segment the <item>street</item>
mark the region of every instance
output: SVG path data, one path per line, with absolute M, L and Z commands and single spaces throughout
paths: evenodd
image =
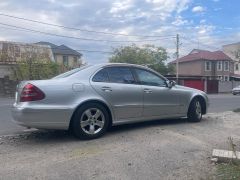
M 0 130 L 0 135 L 5 135 L 18 134 L 23 132 L 30 131 L 24 127 L 19 126 L 12 122 L 10 109 L 14 101 L 14 99 L 6 98 L 0 98 L 0 125 L 1 123 Z M 234 96 L 231 94 L 215 94 L 213 95 L 208 95 L 210 101 L 210 105 L 208 113 L 217 113 L 227 111 L 231 111 L 235 109 L 240 108 L 240 96 Z

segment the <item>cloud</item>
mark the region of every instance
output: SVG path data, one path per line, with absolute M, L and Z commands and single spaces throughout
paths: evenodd
M 121 0 L 114 2 L 112 5 L 111 10 L 110 8 L 110 13 L 119 13 L 117 12 L 125 11 L 133 7 L 134 6 L 133 4 L 133 0 Z
M 158 11 L 162 11 L 172 13 L 170 12 L 175 12 L 179 13 L 183 11 L 188 9 L 188 4 L 192 1 L 190 0 L 166 0 L 168 1 L 164 0 L 146 0 L 146 2 L 151 4 L 155 7 L 154 8 L 153 10 Z
M 201 6 L 196 6 L 192 8 L 192 12 L 199 13 L 206 11 L 205 10 L 205 8 Z
M 176 20 L 171 23 L 176 26 L 180 26 L 185 25 L 189 23 L 188 20 L 184 19 L 180 16 L 178 16 L 174 19 Z
M 3 23 L 46 32 L 58 35 L 62 35 L 95 39 L 99 39 L 121 41 L 142 41 L 135 44 L 140 45 L 149 43 L 166 48 L 172 54 L 175 49 L 176 34 L 180 33 L 180 40 L 183 41 L 183 37 L 190 37 L 193 39 L 201 39 L 202 43 L 209 43 L 200 38 L 208 36 L 212 45 L 218 46 L 222 45 L 211 34 L 218 30 L 218 26 L 212 23 L 203 12 L 199 18 L 197 13 L 206 11 L 206 7 L 197 5 L 193 0 L 100 0 L 91 0 L 91 2 L 88 0 L 71 0 L 67 1 L 63 0 L 40 0 L 36 1 L 28 0 L 22 1 L 14 0 L 0 2 L 0 8 L 2 13 L 35 20 L 43 22 L 93 31 L 99 31 L 113 33 L 118 33 L 132 35 L 149 35 L 147 36 L 157 35 L 161 37 L 153 37 L 147 39 L 155 39 L 155 41 L 146 41 L 147 38 L 131 36 L 110 35 L 73 30 L 56 27 L 0 16 L 0 22 Z M 58 45 L 64 44 L 74 49 L 81 49 L 105 51 L 112 51 L 112 48 L 131 44 L 131 42 L 98 42 L 52 36 L 11 29 L 0 24 L 0 40 L 27 42 L 49 41 Z M 108 61 L 109 54 L 99 53 L 81 52 L 85 60 L 89 63 L 93 64 Z M 192 48 L 194 44 L 184 42 L 181 48 L 181 53 L 186 52 Z M 231 39 L 227 38 L 221 38 L 228 43 Z M 230 37 L 240 37 L 234 34 Z M 191 9 L 188 7 L 194 7 Z

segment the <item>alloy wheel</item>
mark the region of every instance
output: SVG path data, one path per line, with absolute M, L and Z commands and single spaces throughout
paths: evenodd
M 90 135 L 93 135 L 98 133 L 103 129 L 105 122 L 105 118 L 103 113 L 100 109 L 96 108 L 92 108 L 85 110 L 82 114 L 80 121 L 80 126 L 82 130 L 86 133 Z
M 196 114 L 199 119 L 200 119 L 202 115 L 202 111 L 200 102 L 198 101 L 196 101 Z

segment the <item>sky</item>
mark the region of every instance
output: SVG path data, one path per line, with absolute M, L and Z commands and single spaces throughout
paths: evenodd
M 176 49 L 176 34 L 179 34 L 180 44 L 180 56 L 185 55 L 195 48 L 213 51 L 222 49 L 222 45 L 238 42 L 240 42 L 240 0 L 135 0 L 37 0 L 39 1 L 27 0 L 23 1 L 17 0 L 0 0 L 0 41 L 9 41 L 31 43 L 42 41 L 46 41 L 59 45 L 64 44 L 76 50 L 81 50 L 83 60 L 89 64 L 107 62 L 114 48 L 135 44 L 139 46 L 146 44 L 152 44 L 165 48 L 169 54 L 169 60 L 173 60 Z M 32 21 L 27 21 L 23 19 L 34 20 Z

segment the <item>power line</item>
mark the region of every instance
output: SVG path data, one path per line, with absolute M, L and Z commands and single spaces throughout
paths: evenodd
M 214 46 L 204 44 L 198 41 L 195 41 L 191 39 L 186 37 L 182 37 L 183 39 L 193 43 L 201 44 L 201 45 L 211 49 L 220 49 Z
M 0 13 L 0 16 L 10 17 L 11 18 L 18 19 L 31 22 L 42 24 L 50 26 L 58 27 L 71 30 L 75 30 L 85 32 L 91 33 L 95 33 L 109 35 L 127 36 L 132 37 L 140 37 L 144 38 L 157 37 L 165 37 L 174 36 L 172 35 L 167 36 L 153 35 L 155 36 L 147 35 L 131 35 L 120 33 L 115 33 L 99 31 L 90 30 L 77 28 L 65 26 L 56 24 L 48 23 L 40 21 L 29 19 L 21 17 L 19 17 L 11 15 Z
M 114 52 L 110 51 L 107 51 L 95 50 L 79 49 L 75 49 L 69 48 L 71 49 L 63 48 L 52 47 L 49 45 L 34 43 L 36 44 L 28 44 L 30 45 L 26 44 L 19 44 L 17 45 L 27 47 L 42 46 L 44 48 L 52 50 L 64 50 L 62 51 L 67 50 L 73 50 L 79 52 L 84 52 L 95 53 L 110 54 Z M 13 43 L 14 45 L 17 43 Z M 49 46 L 51 47 L 47 47 L 48 46 Z
M 149 42 L 153 41 L 157 41 L 165 39 L 170 39 L 170 37 L 166 38 L 156 39 L 137 40 L 127 41 L 129 40 L 120 40 L 122 41 L 118 40 L 119 41 L 115 40 L 111 40 L 99 39 L 88 38 L 80 37 L 69 36 L 57 34 L 55 34 L 47 32 L 40 31 L 27 28 L 17 26 L 3 23 L 0 23 L 0 24 L 5 26 L 10 27 L 16 28 L 17 31 L 19 29 L 24 30 L 30 32 L 41 34 L 52 36 L 60 37 L 65 38 L 75 39 L 87 41 L 104 42 L 110 42 L 117 43 L 130 42 L 134 43 L 135 42 L 145 42 L 149 41 Z M 14 28 L 13 30 L 15 30 Z M 173 38 L 172 36 L 171 38 Z

